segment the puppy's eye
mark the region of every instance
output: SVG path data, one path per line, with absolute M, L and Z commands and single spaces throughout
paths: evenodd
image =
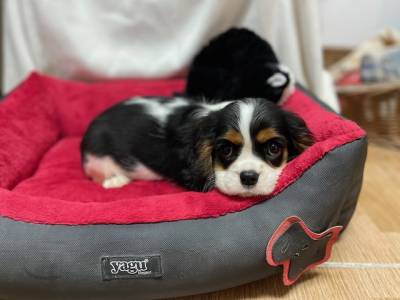
M 270 140 L 272 141 L 267 142 L 265 151 L 266 151 L 267 156 L 271 158 L 275 158 L 279 156 L 282 152 L 283 148 L 283 145 L 279 142 L 275 140 Z
M 233 153 L 233 149 L 232 145 L 228 144 L 224 144 L 226 145 L 221 146 L 219 150 L 220 155 L 225 158 L 229 158 L 232 154 Z

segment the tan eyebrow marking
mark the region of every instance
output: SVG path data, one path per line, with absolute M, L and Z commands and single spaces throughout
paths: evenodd
M 242 145 L 243 143 L 243 137 L 240 132 L 237 131 L 233 129 L 230 129 L 225 133 L 224 138 L 228 140 L 234 144 L 238 145 Z
M 257 133 L 256 137 L 256 141 L 259 143 L 264 143 L 269 140 L 280 136 L 273 128 L 264 128 Z

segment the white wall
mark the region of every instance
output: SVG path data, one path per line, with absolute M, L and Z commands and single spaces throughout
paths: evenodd
M 391 27 L 400 31 L 400 0 L 319 0 L 321 21 L 322 39 L 323 46 L 336 47 L 353 47 L 386 27 Z

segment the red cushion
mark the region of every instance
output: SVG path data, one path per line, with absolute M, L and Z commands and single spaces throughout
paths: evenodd
M 61 80 L 34 73 L 0 104 L 0 196 L 0 215 L 22 221 L 51 224 L 82 224 L 111 223 L 120 224 L 158 222 L 221 216 L 228 213 L 243 210 L 261 201 L 265 201 L 267 197 L 245 198 L 228 197 L 215 190 L 206 194 L 187 191 L 167 181 L 155 182 L 137 181 L 119 189 L 106 190 L 85 178 L 80 166 L 79 147 L 80 139 L 89 123 L 100 112 L 123 99 L 137 95 L 168 95 L 184 90 L 184 80 L 140 81 L 134 80 L 94 83 L 82 83 Z M 295 112 L 304 118 L 318 142 L 286 166 L 275 189 L 270 197 L 274 196 L 300 177 L 302 173 L 323 157 L 330 150 L 364 136 L 365 132 L 355 124 L 323 109 L 309 98 L 304 92 L 298 90 L 285 104 L 285 108 Z

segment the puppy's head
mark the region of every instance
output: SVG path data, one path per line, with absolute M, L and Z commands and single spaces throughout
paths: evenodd
M 209 135 L 204 139 L 199 136 L 198 148 L 200 160 L 204 163 L 204 167 L 215 175 L 215 185 L 221 192 L 231 195 L 247 196 L 266 195 L 272 192 L 284 167 L 289 160 L 302 152 L 313 143 L 313 138 L 304 121 L 292 113 L 285 111 L 278 106 L 262 99 L 249 99 L 245 100 L 232 102 L 223 109 L 214 113 L 208 117 L 210 126 L 206 131 Z

